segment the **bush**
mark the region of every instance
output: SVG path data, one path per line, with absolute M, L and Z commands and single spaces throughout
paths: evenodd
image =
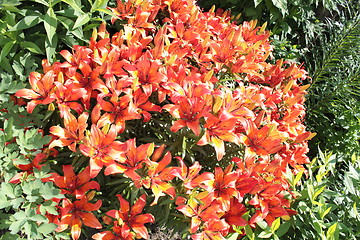
M 308 178 L 303 180 L 300 186 L 297 188 L 301 196 L 296 199 L 293 206 L 298 210 L 299 214 L 295 216 L 288 232 L 281 239 L 358 239 L 360 235 L 358 230 L 360 217 L 358 213 L 359 209 L 359 174 L 360 170 L 359 165 L 359 158 L 354 155 L 352 161 L 347 164 L 348 170 L 343 173 L 343 166 L 339 167 L 341 165 L 337 161 L 336 155 L 320 151 L 318 157 L 313 159 L 309 167 Z
M 121 239 L 148 238 L 147 225 L 156 221 L 157 225 L 175 229 L 182 237 L 195 239 L 252 236 L 264 237 L 277 236 L 281 223 L 297 213 L 290 208 L 293 200 L 294 175 L 299 176 L 306 171 L 303 164 L 309 163 L 307 141 L 314 135 L 304 129 L 303 119 L 305 114 L 304 101 L 306 72 L 295 64 L 279 60 L 272 64 L 267 61 L 273 49 L 269 42 L 269 32 L 252 21 L 237 25 L 231 21 L 228 12 L 203 12 L 190 0 L 158 1 L 118 1 L 116 8 L 112 8 L 114 29 L 121 29 L 113 34 L 107 31 L 105 21 L 93 33 L 88 46 L 74 45 L 72 51 L 63 50 L 59 53 L 66 61 L 50 63 L 47 59 L 42 61 L 43 71 L 30 73 L 30 89 L 25 88 L 16 92 L 15 96 L 27 99 L 26 108 L 28 113 L 36 114 L 39 123 L 29 122 L 26 129 L 18 127 L 5 109 L 3 117 L 7 119 L 4 125 L 3 135 L 4 152 L 10 152 L 7 148 L 16 146 L 10 136 L 14 136 L 19 146 L 17 157 L 7 157 L 5 162 L 8 173 L 4 174 L 4 188 L 14 189 L 13 199 L 25 199 L 20 206 L 7 199 L 8 205 L 2 207 L 3 214 L 14 223 L 1 225 L 7 236 L 18 234 L 31 239 L 50 237 L 64 238 L 69 233 L 72 238 Z M 43 184 L 44 191 L 39 191 L 25 184 L 32 182 L 35 177 L 38 184 Z M 24 109 L 21 99 L 13 98 L 20 111 Z M 10 218 L 11 214 L 19 208 L 25 213 Z M 14 175 L 13 161 L 20 171 Z

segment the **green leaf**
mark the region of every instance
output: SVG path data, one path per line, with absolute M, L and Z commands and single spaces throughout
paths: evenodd
M 326 186 L 324 186 L 322 187 L 315 192 L 312 198 L 312 200 L 315 200 L 319 194 L 320 195 L 322 193 Z
M 26 42 L 21 42 L 21 44 L 22 48 L 26 49 L 33 53 L 38 54 L 44 54 L 42 50 L 38 47 L 38 45 L 32 42 L 24 41 Z
M 16 41 L 10 41 L 6 43 L 3 47 L 0 54 L 0 62 L 2 62 L 2 61 L 8 54 L 12 48 L 15 42 Z
M 231 240 L 237 240 L 239 235 L 239 233 L 231 233 L 233 234 L 229 234 L 226 238 L 226 239 Z
M 335 237 L 335 233 L 337 229 L 338 224 L 337 222 L 335 223 L 331 226 L 330 226 L 328 230 L 327 229 L 326 237 L 328 240 L 335 239 L 333 240 L 337 239 Z
M 263 229 L 266 229 L 268 226 L 269 225 L 265 222 L 267 221 L 261 220 L 256 222 L 259 227 Z
M 95 11 L 99 8 L 101 9 L 102 8 L 106 8 L 108 1 L 109 0 L 95 0 L 95 1 L 92 6 L 90 11 L 91 13 Z
M 6 207 L 10 206 L 10 205 L 9 201 L 8 201 L 6 196 L 3 191 L 0 191 L 0 209 L 6 208 Z
M 78 17 L 73 27 L 73 30 L 89 22 L 90 21 L 90 17 L 88 13 L 87 13 L 85 14 L 84 14 Z
M 279 216 L 272 224 L 271 227 L 272 232 L 274 232 L 280 227 L 281 219 Z
M 260 233 L 258 236 L 260 238 L 268 238 L 272 236 L 273 234 L 270 229 L 266 229 L 261 232 Z
M 5 233 L 4 235 L 0 237 L 0 240 L 16 240 L 20 239 L 20 236 L 18 234 L 14 234 L 14 235 L 9 232 L 5 232 Z
M 57 225 L 53 223 L 45 223 L 41 225 L 38 228 L 38 232 L 43 234 L 45 235 L 50 233 L 54 231 L 57 227 Z
M 47 38 L 45 43 L 46 53 L 48 59 L 51 60 L 55 52 L 57 43 L 58 41 L 56 34 L 57 25 L 57 21 L 56 16 L 52 8 L 49 8 L 45 16 L 44 21 L 44 26 L 47 33 Z
M 13 117 L 8 118 L 10 119 L 5 120 L 4 124 L 5 140 L 8 141 L 12 139 L 13 137 Z
M 255 7 L 256 7 L 264 0 L 254 0 L 254 3 Z
M 36 222 L 47 222 L 48 220 L 46 217 L 40 214 L 36 214 L 36 215 L 30 217 L 29 219 Z
M 287 233 L 290 227 L 293 223 L 294 221 L 292 217 L 290 220 L 286 221 L 282 224 L 280 226 L 276 233 L 277 237 L 281 237 L 282 236 L 286 233 Z
M 300 180 L 303 174 L 304 170 L 303 170 L 299 172 L 296 176 L 293 182 L 294 187 Z
M 19 21 L 16 25 L 9 29 L 9 31 L 16 31 L 20 30 L 27 29 L 36 25 L 41 22 L 42 19 L 38 16 L 25 16 L 24 18 Z
M 323 218 L 329 213 L 332 208 L 331 206 L 329 207 L 325 210 L 325 211 L 320 214 L 321 219 L 325 219 Z
M 249 225 L 247 225 L 245 226 L 245 230 L 246 236 L 249 238 L 247 239 L 254 240 L 255 238 L 255 234 L 252 229 Z
M 50 41 L 51 41 L 54 35 L 56 34 L 57 22 L 56 16 L 54 12 L 53 8 L 49 8 L 45 16 L 44 21 L 44 26 L 47 33 L 47 36 Z
M 282 15 L 282 16 L 286 16 L 284 15 L 288 12 L 287 1 L 288 0 L 272 0 L 272 2 L 274 5 L 275 6 L 281 11 Z
M 62 0 L 62 2 L 64 2 L 70 5 L 72 8 L 81 13 L 84 13 L 74 0 Z
M 45 5 L 45 6 L 49 7 L 49 5 L 48 1 L 42 0 L 32 0 L 34 1 L 41 4 Z

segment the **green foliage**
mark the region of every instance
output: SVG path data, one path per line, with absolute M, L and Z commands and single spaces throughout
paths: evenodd
M 347 170 L 343 172 L 343 167 L 340 167 L 336 156 L 331 153 L 324 153 L 320 151 L 319 156 L 313 160 L 309 167 L 308 178 L 302 180 L 301 185 L 297 187 L 301 196 L 296 200 L 295 204 L 298 214 L 294 216 L 293 224 L 287 232 L 281 239 L 321 239 L 325 240 L 336 239 L 359 239 L 360 235 L 359 229 L 360 225 L 360 217 L 359 213 L 360 195 L 360 158 L 354 155 L 352 161 L 346 166 Z
M 49 142 L 49 138 L 44 136 L 36 129 L 30 129 L 24 133 L 23 129 L 17 129 L 13 124 L 13 119 L 4 121 L 4 131 L 0 131 L 0 178 L 1 182 L 0 189 L 0 232 L 4 234 L 0 239 L 55 239 L 61 239 L 67 236 L 53 235 L 53 231 L 57 226 L 49 221 L 45 214 L 50 214 L 57 215 L 56 203 L 52 199 L 64 197 L 60 193 L 59 189 L 55 188 L 52 182 L 42 182 L 42 179 L 50 177 L 49 173 L 50 167 L 44 167 L 40 169 L 34 168 L 33 173 L 29 172 L 22 175 L 16 175 L 17 171 L 14 164 L 21 165 L 26 165 L 43 146 Z M 11 183 L 15 176 L 25 179 L 20 183 Z
M 308 115 L 307 120 L 308 125 L 319 134 L 313 139 L 313 150 L 317 144 L 326 149 L 330 149 L 336 153 L 339 157 L 349 160 L 352 154 L 359 154 L 360 146 L 359 142 L 360 138 L 360 107 L 359 103 L 360 99 L 360 59 L 359 55 L 360 47 L 360 16 L 357 11 L 352 19 L 334 23 L 328 22 L 329 38 L 323 38 L 320 45 L 318 51 L 313 51 L 309 59 L 317 59 L 317 61 L 313 62 L 314 66 L 309 66 L 312 73 L 312 84 L 307 102 Z

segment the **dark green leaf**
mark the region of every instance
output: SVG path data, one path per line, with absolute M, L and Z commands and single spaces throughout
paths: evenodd
M 0 54 L 0 62 L 2 62 L 2 61 L 9 53 L 13 46 L 15 42 L 16 41 L 10 41 L 6 43 L 3 47 Z
M 40 54 L 44 54 L 42 50 L 40 49 L 38 45 L 32 42 L 24 41 L 26 42 L 21 42 L 21 44 L 22 48 L 26 49 L 33 53 Z
M 73 30 L 89 22 L 90 20 L 90 16 L 87 12 L 86 14 L 80 15 L 77 19 L 73 27 Z
M 25 16 L 24 18 L 19 21 L 16 25 L 9 29 L 9 31 L 16 31 L 20 30 L 27 29 L 36 25 L 41 22 L 42 19 L 38 16 Z
M 64 2 L 70 5 L 72 8 L 81 13 L 83 13 L 83 12 L 78 4 L 73 0 L 62 0 L 62 2 Z

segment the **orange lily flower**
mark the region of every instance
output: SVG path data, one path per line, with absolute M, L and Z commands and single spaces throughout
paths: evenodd
M 191 218 L 190 234 L 191 233 L 195 233 L 200 227 L 202 223 L 206 223 L 208 221 L 220 220 L 219 216 L 220 214 L 218 213 L 223 213 L 222 209 L 221 211 L 221 207 L 217 202 L 212 200 L 214 199 L 210 196 L 202 197 L 202 198 L 198 200 L 201 200 L 202 204 L 201 204 L 197 201 L 194 199 L 190 199 L 187 204 L 181 205 L 176 208 L 178 210 L 184 214 L 186 216 Z M 202 195 L 208 192 L 203 192 Z
M 99 100 L 99 104 L 101 108 L 105 113 L 101 115 L 100 119 L 98 121 L 98 126 L 102 127 L 106 124 L 110 124 L 114 123 L 116 127 L 117 133 L 122 133 L 125 128 L 125 120 L 141 119 L 141 115 L 138 113 L 138 109 L 135 106 L 132 100 L 130 95 L 126 95 L 119 98 L 115 92 L 110 98 L 110 101 L 106 101 L 103 99 Z
M 104 165 L 107 166 L 112 163 L 117 159 L 120 159 L 125 150 L 125 144 L 115 140 L 117 135 L 116 129 L 114 125 L 111 126 L 109 130 L 106 134 L 101 130 L 94 124 L 91 127 L 90 134 L 83 139 L 83 144 L 80 145 L 80 151 L 86 156 L 90 157 L 90 177 L 93 178 L 98 174 Z
M 180 167 L 173 168 L 171 172 L 171 174 L 177 177 L 183 181 L 183 185 L 189 190 L 193 189 L 201 184 L 205 184 L 210 181 L 213 181 L 214 177 L 213 173 L 208 172 L 204 172 L 199 175 L 199 173 L 202 167 L 199 163 L 200 162 L 195 162 L 193 165 L 188 168 L 180 157 L 177 157 L 180 163 Z
M 238 172 L 232 171 L 232 165 L 230 165 L 223 171 L 220 167 L 216 167 L 215 170 L 214 181 L 208 182 L 208 184 L 201 184 L 201 187 L 208 191 L 211 196 L 219 203 L 223 211 L 228 211 L 230 207 L 230 199 L 233 197 L 237 196 L 238 193 L 235 187 L 235 183 L 238 176 Z
M 285 138 L 281 133 L 277 130 L 275 125 L 268 125 L 270 124 L 264 126 L 260 129 L 257 128 L 254 122 L 247 121 L 245 128 L 246 132 L 242 139 L 243 143 L 247 146 L 250 151 L 259 155 L 266 155 L 274 153 L 280 150 L 283 146 L 282 144 Z
M 145 214 L 141 214 L 146 203 L 146 196 L 144 193 L 136 202 L 131 208 L 128 202 L 120 195 L 117 195 L 118 199 L 120 203 L 120 210 L 111 210 L 106 213 L 109 216 L 116 219 L 121 227 L 121 231 L 128 232 L 127 237 L 123 239 L 133 239 L 133 236 L 130 231 L 132 231 L 136 234 L 136 238 L 142 238 L 147 239 L 149 236 L 146 228 L 143 224 L 149 223 L 153 223 L 155 219 L 152 214 L 147 213 Z M 128 237 L 130 235 L 131 238 Z
M 159 198 L 163 192 L 174 198 L 176 194 L 175 189 L 169 182 L 175 177 L 172 172 L 175 167 L 165 167 L 170 164 L 171 160 L 171 155 L 168 151 L 160 162 L 155 162 L 150 160 L 146 162 L 147 168 L 148 168 L 147 175 L 143 178 L 135 182 L 135 186 L 140 187 L 142 184 L 146 188 L 151 188 L 152 191 L 155 197 L 154 201 L 151 204 L 151 206 L 157 204 Z
M 32 113 L 36 105 L 41 104 L 47 104 L 51 103 L 55 100 L 54 89 L 54 83 L 55 73 L 51 70 L 44 75 L 36 72 L 31 72 L 29 77 L 29 81 L 32 89 L 24 89 L 18 90 L 15 94 L 16 97 L 20 97 L 32 100 L 27 103 L 27 112 Z
M 80 115 L 78 119 L 74 118 L 76 117 L 70 113 L 64 117 L 64 122 L 65 128 L 58 126 L 52 126 L 50 129 L 50 133 L 60 138 L 55 140 L 50 143 L 49 148 L 58 147 L 62 147 L 67 146 L 71 151 L 76 152 L 76 146 L 84 137 L 84 133 L 88 125 L 87 123 L 88 117 L 88 113 L 85 112 Z
M 80 103 L 76 102 L 84 96 L 87 92 L 84 88 L 80 88 L 74 89 L 68 84 L 63 85 L 63 84 L 59 82 L 54 83 L 56 87 L 55 89 L 56 101 L 58 105 L 60 112 L 60 116 L 62 117 L 66 116 L 70 114 L 70 109 L 71 109 L 75 110 L 80 115 L 83 111 L 83 107 Z
M 75 175 L 73 168 L 71 165 L 63 165 L 63 168 L 64 176 L 59 176 L 54 179 L 54 183 L 61 189 L 61 193 L 64 194 L 69 194 L 73 195 L 78 199 L 80 199 L 84 197 L 86 192 L 91 189 L 95 189 L 98 190 L 100 189 L 100 185 L 95 181 L 88 181 L 91 179 L 90 174 L 90 170 L 89 166 L 87 167 L 77 175 Z
M 72 239 L 75 240 L 79 239 L 81 232 L 82 223 L 83 224 L 89 227 L 99 229 L 103 227 L 91 211 L 95 211 L 99 209 L 103 201 L 99 200 L 95 203 L 89 203 L 86 196 L 84 196 L 79 200 L 72 202 L 66 198 L 63 200 L 61 209 L 61 219 L 59 225 L 57 229 L 58 232 L 64 231 L 66 229 L 70 226 Z
M 197 144 L 201 146 L 210 143 L 212 143 L 214 147 L 216 152 L 217 160 L 221 160 L 225 153 L 225 146 L 224 141 L 232 142 L 238 144 L 240 143 L 238 136 L 233 131 L 236 125 L 237 119 L 233 117 L 228 119 L 228 115 L 224 113 L 223 115 L 222 113 L 217 117 L 213 115 L 209 115 L 204 126 L 206 129 L 205 133 L 202 137 Z
M 141 179 L 141 176 L 136 173 L 136 170 L 142 168 L 142 163 L 149 160 L 149 156 L 150 157 L 154 150 L 154 144 L 147 144 L 136 147 L 136 143 L 135 139 L 130 139 L 125 142 L 126 146 L 126 150 L 120 160 L 113 163 L 106 167 L 105 171 L 105 175 L 115 174 L 119 173 L 123 173 L 134 181 Z

